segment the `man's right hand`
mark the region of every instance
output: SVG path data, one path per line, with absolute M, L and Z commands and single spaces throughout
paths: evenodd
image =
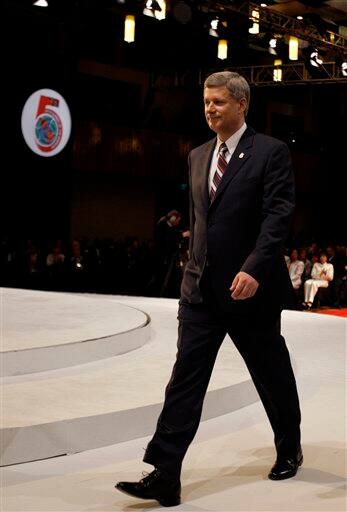
M 234 300 L 242 300 L 253 297 L 256 292 L 258 288 L 259 284 L 253 277 L 245 272 L 240 271 L 235 277 L 229 291 L 233 292 L 231 296 Z

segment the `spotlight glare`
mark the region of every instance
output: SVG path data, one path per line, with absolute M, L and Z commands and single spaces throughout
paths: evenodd
M 319 58 L 318 50 L 314 50 L 310 55 L 310 63 L 312 66 L 317 68 L 323 64 L 323 60 Z
M 249 28 L 249 33 L 252 34 L 258 34 L 259 32 L 259 20 L 260 14 L 258 10 L 252 10 L 250 20 L 254 21 L 252 27 Z
M 343 76 L 347 77 L 347 61 L 345 61 L 341 64 L 341 68 L 342 74 Z
M 277 50 L 276 52 L 277 46 L 277 39 L 274 37 L 272 37 L 269 41 L 269 47 L 268 49 L 269 53 L 273 55 L 277 55 Z
M 217 30 L 218 28 L 219 19 L 217 18 L 211 21 L 211 27 L 213 30 Z
M 219 19 L 217 18 L 213 20 L 212 19 L 209 31 L 209 35 L 213 37 L 218 37 L 218 31 L 217 33 L 219 23 Z
M 38 0 L 34 2 L 33 5 L 40 7 L 48 7 L 48 2 L 45 0 Z
M 166 1 L 164 0 L 157 0 L 158 3 L 161 10 L 160 11 L 156 10 L 154 12 L 156 19 L 161 20 L 165 19 L 166 15 Z
M 303 20 L 303 17 L 300 15 L 298 15 L 297 18 L 299 20 Z
M 153 4 L 152 0 L 147 0 L 145 6 L 144 11 L 143 9 L 143 14 L 150 17 L 155 17 L 155 15 L 152 4 Z

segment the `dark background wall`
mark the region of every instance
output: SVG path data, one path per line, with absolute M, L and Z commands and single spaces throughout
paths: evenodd
M 122 42 L 122 18 L 95 7 L 81 11 L 75 3 L 65 3 L 66 9 L 47 12 L 33 11 L 29 4 L 6 3 L 6 38 L 8 42 L 4 64 L 5 89 L 3 107 L 5 138 L 3 157 L 5 165 L 2 199 L 3 234 L 27 238 L 56 238 L 136 235 L 150 239 L 157 219 L 173 207 L 184 211 L 186 224 L 188 198 L 186 161 L 189 150 L 214 135 L 206 128 L 203 113 L 201 77 L 191 72 L 204 64 L 205 72 L 222 68 L 215 58 L 215 47 L 209 43 L 200 29 L 189 30 L 189 26 L 166 25 L 168 39 L 158 45 L 159 36 L 164 37 L 163 28 L 154 20 L 144 20 L 144 25 L 138 27 L 136 46 L 132 47 Z M 253 87 L 248 123 L 256 129 L 285 140 L 291 148 L 297 185 L 297 209 L 291 236 L 307 242 L 314 236 L 324 242 L 346 243 L 345 236 L 338 223 L 345 199 L 342 184 L 344 172 L 343 154 L 346 138 L 347 88 L 346 83 Z M 43 159 L 31 152 L 22 138 L 20 127 L 21 112 L 27 98 L 33 91 L 45 87 L 55 89 L 64 96 L 72 112 L 73 126 L 70 142 L 58 156 Z M 247 48 L 245 36 L 248 26 L 238 25 L 239 34 L 238 46 L 226 64 L 230 66 L 252 64 L 253 53 Z M 181 83 L 172 79 L 174 72 L 188 68 L 188 79 Z M 160 32 L 153 35 L 153 22 Z

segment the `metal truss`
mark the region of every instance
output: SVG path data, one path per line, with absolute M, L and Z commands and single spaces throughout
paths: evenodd
M 309 72 L 304 63 L 298 63 L 278 65 L 268 65 L 241 67 L 229 69 L 231 71 L 236 71 L 246 78 L 250 85 L 289 85 L 307 83 L 347 83 L 347 77 L 342 76 L 341 68 L 334 62 L 326 62 L 318 68 L 311 68 Z M 279 76 L 274 73 L 281 70 L 281 80 L 279 80 Z
M 246 78 L 251 86 L 286 86 L 302 84 L 347 84 L 347 77 L 343 76 L 340 66 L 337 66 L 335 62 L 326 62 L 318 68 L 311 68 L 310 71 L 304 63 L 298 63 L 278 65 L 261 65 L 253 66 L 225 68 L 230 71 L 236 71 Z M 152 75 L 150 81 L 151 87 L 163 90 L 178 87 L 188 88 L 200 86 L 203 84 L 205 77 L 215 70 L 187 70 L 186 72 L 176 73 L 175 72 L 156 75 Z M 277 72 L 277 81 L 274 71 L 281 71 L 281 81 Z
M 251 12 L 256 9 L 259 13 L 259 18 L 253 20 L 254 22 L 259 22 L 260 26 L 264 26 L 272 31 L 295 36 L 308 42 L 315 45 L 343 50 L 347 50 L 347 38 L 331 31 L 325 31 L 322 33 L 312 24 L 306 24 L 304 20 L 299 20 L 278 12 L 273 11 L 269 8 L 260 6 L 251 2 L 244 2 L 238 7 L 234 6 L 231 2 L 217 2 L 213 5 L 216 9 L 224 12 L 231 11 L 241 13 L 249 17 L 252 21 Z

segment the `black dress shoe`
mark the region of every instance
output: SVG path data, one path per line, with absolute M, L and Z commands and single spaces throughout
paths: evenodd
M 298 468 L 302 465 L 303 461 L 303 455 L 301 449 L 300 449 L 297 456 L 284 458 L 277 458 L 276 462 L 269 473 L 268 478 L 272 480 L 281 480 L 285 479 L 290 478 L 296 475 Z
M 181 504 L 181 499 L 180 495 L 181 491 L 181 485 L 179 480 L 171 479 L 161 471 L 156 469 L 143 478 L 138 482 L 118 482 L 115 486 L 115 488 L 124 493 L 142 499 L 153 499 L 158 501 L 163 506 L 175 506 Z

